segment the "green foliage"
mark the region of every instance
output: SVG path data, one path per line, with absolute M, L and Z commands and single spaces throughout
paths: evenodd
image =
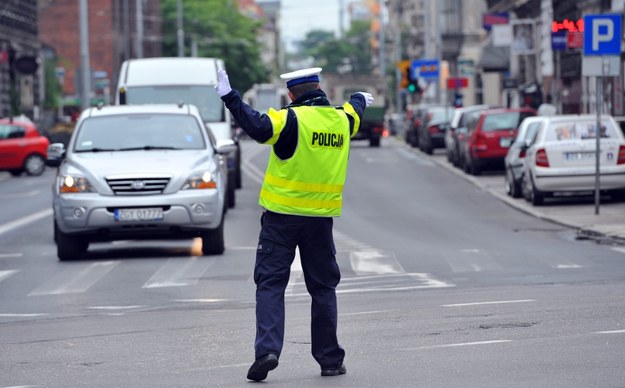
M 55 67 L 55 61 L 51 60 L 44 60 L 45 84 L 45 94 L 43 104 L 44 109 L 56 109 L 59 105 L 60 91 L 60 85 L 56 76 Z
M 183 0 L 183 27 L 185 35 L 185 56 L 191 56 L 191 42 L 193 37 L 197 43 L 198 57 L 218 57 L 224 60 L 232 86 L 241 92 L 247 91 L 254 83 L 265 82 L 268 78 L 268 72 L 262 63 L 260 53 L 263 48 L 256 42 L 257 32 L 261 24 L 240 13 L 236 5 L 236 1 L 212 0 Z M 177 39 L 177 0 L 161 0 L 161 6 L 163 21 L 163 55 L 173 57 L 178 56 Z
M 370 22 L 366 21 L 353 21 L 349 31 L 341 38 L 335 38 L 331 32 L 319 30 L 309 31 L 305 38 L 300 44 L 300 56 L 305 57 L 313 57 L 315 65 L 323 67 L 325 71 L 336 73 L 366 74 L 370 74 L 372 70 L 371 59 L 372 52 L 369 40 L 370 34 Z

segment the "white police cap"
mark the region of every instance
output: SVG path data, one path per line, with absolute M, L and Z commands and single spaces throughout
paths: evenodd
M 311 82 L 319 82 L 319 75 L 323 68 L 317 67 L 311 68 L 303 69 L 279 75 L 281 76 L 279 77 L 287 82 L 287 88 L 300 84 Z

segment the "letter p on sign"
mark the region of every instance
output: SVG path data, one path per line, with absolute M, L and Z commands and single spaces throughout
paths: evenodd
M 584 16 L 584 55 L 620 55 L 622 36 L 622 15 L 618 14 L 605 14 L 601 15 L 588 15 Z

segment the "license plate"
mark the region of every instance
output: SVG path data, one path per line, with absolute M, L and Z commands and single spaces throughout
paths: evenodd
M 594 160 L 595 158 L 595 152 L 566 152 L 565 155 L 565 159 L 568 160 Z
M 511 143 L 512 145 L 512 138 L 507 138 L 503 137 L 505 138 L 500 138 L 500 146 L 506 148 L 510 147 Z
M 124 222 L 141 221 L 148 221 L 163 220 L 163 208 L 129 208 L 127 209 L 115 209 L 114 213 L 114 217 L 116 221 Z

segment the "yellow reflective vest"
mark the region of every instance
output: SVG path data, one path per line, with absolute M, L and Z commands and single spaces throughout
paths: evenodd
M 272 149 L 258 203 L 266 209 L 277 213 L 308 216 L 336 217 L 341 215 L 343 186 L 345 181 L 350 145 L 350 127 L 347 115 L 353 118 L 354 126 L 351 136 L 353 137 L 358 131 L 360 120 L 350 103 L 345 103 L 341 109 L 331 106 L 299 106 L 291 108 L 297 117 L 298 127 L 298 144 L 292 157 L 286 160 L 281 160 Z M 288 109 L 278 111 L 271 109 L 268 113 L 274 129 L 274 135 L 264 144 L 275 144 L 286 123 Z

